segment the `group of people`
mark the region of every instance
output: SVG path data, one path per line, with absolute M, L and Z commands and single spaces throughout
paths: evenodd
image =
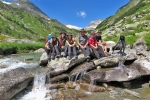
M 62 57 L 67 57 L 68 54 L 68 58 L 70 61 L 72 57 L 73 58 L 77 59 L 78 58 L 77 51 L 79 48 L 80 50 L 81 49 L 83 53 L 86 58 L 90 59 L 91 49 L 95 55 L 97 59 L 100 59 L 101 57 L 105 57 L 107 52 L 106 43 L 103 41 L 102 40 L 101 33 L 103 32 L 99 31 L 98 30 L 97 35 L 95 32 L 91 32 L 90 36 L 88 37 L 85 33 L 87 32 L 83 29 L 81 29 L 80 32 L 80 34 L 77 41 L 75 39 L 71 33 L 67 34 L 65 32 L 61 32 L 60 35 L 60 37 L 58 38 L 55 36 L 51 36 L 51 39 L 46 42 L 45 47 L 47 49 L 45 49 L 48 55 L 48 58 L 49 60 L 61 57 L 64 56 Z M 78 48 L 77 50 L 77 46 Z M 73 57 L 72 56 L 73 53 Z

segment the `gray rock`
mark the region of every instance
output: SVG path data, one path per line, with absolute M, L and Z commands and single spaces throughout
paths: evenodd
M 105 68 L 112 67 L 116 67 L 117 66 L 119 62 L 120 56 L 117 56 L 113 57 L 115 56 L 112 56 L 108 57 L 104 57 L 100 59 L 94 61 L 94 65 L 96 66 L 100 66 Z
M 69 60 L 65 58 L 60 58 L 53 60 L 51 60 L 47 66 L 50 68 L 50 73 L 49 71 L 50 75 L 50 76 L 54 76 L 62 74 L 62 73 L 68 71 L 66 70 L 72 69 L 78 65 L 84 63 L 86 60 L 87 59 L 83 57 L 79 57 L 81 56 L 79 55 L 78 59 L 75 59 Z
M 149 32 L 145 31 L 139 33 L 135 33 L 136 36 L 143 36 L 147 34 L 149 34 Z
M 77 74 L 81 74 L 83 72 L 89 71 L 95 69 L 96 68 L 93 62 L 86 62 L 84 63 L 80 65 L 79 65 L 70 72 L 70 76 L 77 75 Z
M 46 52 L 45 52 L 41 55 L 39 63 L 40 66 L 47 65 L 48 63 L 48 57 Z
M 135 22 L 134 24 L 129 24 L 125 25 L 126 29 L 132 30 L 136 28 L 139 24 L 139 22 Z
M 120 82 L 124 81 L 128 81 L 139 78 L 139 77 L 147 75 L 150 75 L 150 60 L 146 58 L 142 58 L 144 59 L 139 59 L 135 61 L 132 65 L 128 66 L 129 67 L 122 65 L 124 64 L 120 64 L 119 67 L 106 69 L 94 70 L 93 70 L 89 72 L 85 75 L 84 80 L 88 82 L 92 80 L 99 82 L 105 82 L 116 81 Z
M 69 78 L 68 74 L 63 74 L 59 75 L 55 77 L 49 79 L 48 82 L 50 83 L 54 83 L 59 82 L 63 80 L 69 80 Z
M 34 52 L 39 53 L 44 52 L 46 51 L 42 48 L 39 49 L 34 51 Z
M 7 72 L 0 75 L 0 81 L 1 79 L 0 84 L 0 100 L 8 100 L 10 99 L 17 94 L 27 87 L 29 84 L 33 79 L 33 75 L 23 68 L 16 68 L 18 69 L 14 69 L 12 70 Z
M 133 49 L 137 50 L 136 51 L 137 56 L 138 55 L 142 55 L 146 56 L 147 46 L 145 43 L 145 41 L 143 37 L 142 37 L 136 41 L 133 45 Z

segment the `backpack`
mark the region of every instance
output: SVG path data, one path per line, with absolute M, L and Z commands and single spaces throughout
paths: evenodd
M 46 37 L 45 44 L 52 39 L 53 35 L 52 37 L 52 33 L 51 35 L 50 33 L 47 39 Z

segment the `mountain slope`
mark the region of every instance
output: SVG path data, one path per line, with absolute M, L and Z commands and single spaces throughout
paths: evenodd
M 0 36 L 0 38 L 2 34 L 11 37 L 22 39 L 28 39 L 36 41 L 41 41 L 43 42 L 49 33 L 58 34 L 62 31 L 65 31 L 74 33 L 75 31 L 76 30 L 71 30 L 67 28 L 67 27 L 56 20 L 54 19 L 50 19 L 48 20 L 43 17 L 37 15 L 33 13 L 26 10 L 13 8 L 12 6 L 5 4 L 1 2 L 0 3 Z
M 26 10 L 33 13 L 34 14 L 38 16 L 46 19 L 51 19 L 44 13 L 36 6 L 31 2 L 28 1 L 30 0 L 15 0 L 13 1 L 12 1 L 10 5 L 14 8 L 19 9 Z
M 103 21 L 102 23 L 98 25 L 97 30 L 100 29 L 103 31 L 103 36 L 105 40 L 109 40 L 118 41 L 120 35 L 122 35 L 126 36 L 126 40 L 127 44 L 132 44 L 139 38 L 143 36 L 150 50 L 150 31 L 150 1 L 148 0 L 130 0 L 130 2 L 124 6 L 119 9 L 114 16 L 112 16 Z

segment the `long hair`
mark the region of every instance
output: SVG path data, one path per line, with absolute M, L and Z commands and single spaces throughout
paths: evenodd
M 67 40 L 69 43 L 73 41 L 73 37 L 74 36 L 70 35 L 71 37 L 70 39 L 68 34 L 67 39 Z

